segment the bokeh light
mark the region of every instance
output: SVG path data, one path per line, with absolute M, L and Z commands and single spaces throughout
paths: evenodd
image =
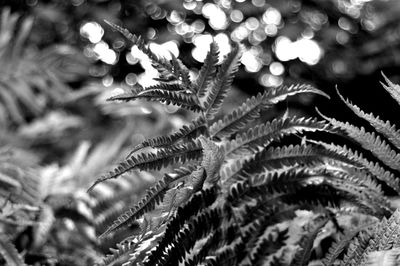
M 284 36 L 281 36 L 276 39 L 275 46 L 275 53 L 279 60 L 283 61 L 287 61 L 292 60 L 298 58 L 302 61 L 310 65 L 316 65 L 321 58 L 323 54 L 322 48 L 318 44 L 318 43 L 313 40 L 302 38 L 294 42 L 293 42 L 288 38 Z
M 311 66 L 317 65 L 324 58 L 325 53 L 330 54 L 330 47 L 346 47 L 353 44 L 353 37 L 361 30 L 373 31 L 378 28 L 382 20 L 373 16 L 373 10 L 368 9 L 364 16 L 360 15 L 368 0 L 339 0 L 332 5 L 343 13 L 332 19 L 328 10 L 296 0 L 289 1 L 285 4 L 263 0 L 223 0 L 215 1 L 193 0 L 183 0 L 181 9 L 171 4 L 161 4 L 152 2 L 145 5 L 145 13 L 154 20 L 160 20 L 162 26 L 152 25 L 148 27 L 143 35 L 154 53 L 169 60 L 173 54 L 177 58 L 181 49 L 191 51 L 188 60 L 193 59 L 198 62 L 203 62 L 209 50 L 210 43 L 214 40 L 218 45 L 221 59 L 232 50 L 232 42 L 241 42 L 245 48 L 241 61 L 244 71 L 250 73 L 257 73 L 259 83 L 264 86 L 275 86 L 291 75 L 301 76 L 302 70 L 301 63 Z M 109 65 L 115 64 L 121 54 L 131 66 L 138 64 L 145 69 L 144 73 L 131 73 L 127 71 L 121 80 L 130 85 L 142 82 L 152 84 L 151 78 L 158 75 L 150 64 L 146 63 L 147 58 L 136 55 L 135 49 L 126 53 L 126 40 L 114 39 L 113 43 L 107 45 L 108 41 L 101 41 L 105 31 L 99 23 L 92 21 L 87 21 L 81 25 L 80 34 L 91 43 L 83 50 L 86 56 L 102 61 Z M 343 75 L 343 64 L 330 59 L 325 70 L 336 75 Z M 96 71 L 96 76 L 108 73 L 109 70 Z M 355 23 L 352 17 L 359 19 L 360 23 Z M 143 77 L 149 75 L 148 79 Z
M 221 8 L 214 4 L 210 3 L 206 3 L 203 7 L 202 9 L 202 13 L 205 17 L 209 19 L 209 23 L 211 27 L 215 30 L 221 30 L 226 29 L 227 25 L 228 27 L 228 22 L 227 17 L 225 13 Z
M 96 43 L 100 42 L 104 34 L 104 31 L 100 24 L 99 24 L 96 22 L 87 22 L 82 25 L 80 29 L 80 33 L 83 37 L 87 38 L 90 42 L 95 44 Z
M 93 46 L 93 51 L 96 55 L 96 57 L 102 61 L 107 64 L 115 64 L 117 61 L 117 55 L 115 51 L 109 48 L 108 44 L 102 41 L 100 41 Z

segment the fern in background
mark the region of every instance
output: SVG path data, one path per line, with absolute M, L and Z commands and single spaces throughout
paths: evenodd
M 119 244 L 103 261 L 102 265 L 114 265 L 119 262 L 128 265 L 213 265 L 306 265 L 313 260 L 325 258 L 326 264 L 344 262 L 350 255 L 343 256 L 343 251 L 351 252 L 368 246 L 364 235 L 372 234 L 367 226 L 391 215 L 394 209 L 381 186 L 392 187 L 395 194 L 400 191 L 397 178 L 378 164 L 366 159 L 360 152 L 320 141 L 314 141 L 307 136 L 319 132 L 343 136 L 364 141 L 367 149 L 377 148 L 376 155 L 390 165 L 396 165 L 397 155 L 383 142 L 373 134 L 366 136 L 364 130 L 358 130 L 330 119 L 326 122 L 318 119 L 284 115 L 263 123 L 261 114 L 270 110 L 278 103 L 293 95 L 307 93 L 328 96 L 311 85 L 290 85 L 268 90 L 249 99 L 226 116 L 218 117 L 219 112 L 238 68 L 241 51 L 240 44 L 235 44 L 231 52 L 219 63 L 217 44 L 213 42 L 203 65 L 195 79 L 191 78 L 189 71 L 180 60 L 172 56 L 171 61 L 157 57 L 146 45 L 143 39 L 116 25 L 108 23 L 115 29 L 121 32 L 152 60 L 154 66 L 158 71 L 160 84 L 148 88 L 136 87 L 122 94 L 111 97 L 110 100 L 134 101 L 140 99 L 178 106 L 198 114 L 197 118 L 174 133 L 145 140 L 134 147 L 128 157 L 113 170 L 97 179 L 89 189 L 91 191 L 99 185 L 133 170 L 154 171 L 165 169 L 166 173 L 133 206 L 124 206 L 125 210 L 116 218 L 100 236 L 104 241 L 133 227 L 138 229 Z M 331 238 L 337 241 L 328 254 L 318 254 L 313 243 Z M 340 238 L 347 231 L 355 232 L 351 238 Z M 291 135 L 302 142 L 290 143 Z M 387 230 L 385 219 L 380 228 Z M 382 251 L 371 247 L 370 251 Z M 395 251 L 387 256 L 395 257 Z M 323 237 L 323 232 L 331 232 Z
M 35 20 L 31 17 L 21 18 L 19 14 L 11 14 L 9 7 L 1 10 L 0 41 L 0 59 L 2 63 L 0 69 L 0 122 L 3 126 L 8 124 L 10 120 L 13 124 L 23 124 L 28 120 L 43 114 L 45 108 L 64 103 L 72 91 L 67 83 L 72 82 L 78 79 L 82 76 L 86 75 L 88 63 L 85 59 L 78 51 L 67 45 L 55 45 L 40 50 L 29 42 L 29 35 Z

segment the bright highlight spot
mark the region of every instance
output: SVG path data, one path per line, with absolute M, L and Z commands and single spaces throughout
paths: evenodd
M 269 69 L 271 73 L 272 74 L 276 76 L 282 75 L 284 72 L 284 66 L 279 62 L 274 62 L 270 64 Z
M 282 36 L 277 39 L 275 45 L 275 53 L 278 58 L 282 61 L 287 61 L 292 60 L 298 58 L 302 61 L 310 65 L 315 65 L 319 61 L 322 56 L 323 52 L 319 45 L 315 41 L 308 39 L 303 39 L 305 38 L 300 39 L 295 42 L 291 42 L 289 38 Z
M 299 53 L 298 58 L 302 61 L 310 65 L 315 65 L 320 59 L 322 55 L 322 53 L 321 49 L 317 43 L 315 41 L 307 39 L 302 39 L 298 41 L 297 42 L 297 49 Z
M 267 24 L 279 25 L 281 21 L 281 16 L 280 12 L 276 9 L 272 7 L 271 7 L 267 9 L 263 15 L 262 20 Z
M 249 72 L 257 72 L 261 69 L 262 65 L 257 55 L 254 50 L 248 50 L 244 52 L 241 58 L 241 63 L 245 66 L 245 70 Z
M 104 32 L 104 31 L 100 24 L 99 24 L 95 22 L 86 22 L 80 29 L 80 34 L 84 37 L 88 39 L 92 43 L 96 43 L 100 42 L 103 36 Z
M 172 54 L 176 57 L 180 56 L 179 55 L 179 51 L 178 46 L 174 41 L 169 41 L 167 42 L 162 44 L 152 43 L 149 44 L 149 47 L 152 52 L 159 56 L 168 59 L 166 60 L 171 60 L 171 54 Z
M 266 73 L 266 74 L 261 75 L 259 80 L 261 85 L 268 87 L 275 87 L 279 86 L 283 83 L 283 79 L 280 77 L 276 76 Z
M 220 30 L 225 29 L 228 25 L 228 21 L 225 12 L 220 8 L 216 5 L 211 3 L 206 3 L 202 9 L 203 16 L 209 19 L 209 23 L 212 28 L 216 30 Z
M 222 61 L 222 58 L 230 52 L 231 52 L 231 47 L 229 38 L 226 34 L 222 33 L 220 33 L 216 35 L 214 39 L 217 44 L 219 48 L 219 56 Z
M 96 54 L 97 58 L 107 64 L 115 64 L 117 60 L 117 56 L 115 52 L 111 49 L 110 50 L 108 44 L 102 41 L 98 42 L 100 43 L 95 44 L 93 48 L 93 52 Z
M 230 17 L 232 21 L 237 23 L 242 21 L 244 17 L 242 12 L 239 10 L 233 10 L 230 15 Z
M 145 72 L 137 76 L 137 83 L 145 87 L 151 86 L 157 84 L 157 82 L 153 79 L 158 76 L 158 73 L 156 69 L 152 66 L 151 62 L 147 56 L 136 47 L 138 46 L 132 46 L 131 51 L 132 59 L 134 59 L 134 61 L 138 60 L 145 71 Z
M 204 34 L 206 35 L 196 35 L 194 38 L 193 43 L 195 46 L 195 47 L 192 51 L 192 57 L 196 60 L 200 62 L 204 62 L 204 60 L 206 57 L 209 50 L 209 47 L 213 40 L 212 36 L 208 34 Z
M 208 34 L 204 34 L 206 35 L 196 35 L 193 41 L 194 46 L 196 47 L 192 50 L 192 54 L 193 58 L 200 62 L 204 62 L 205 59 L 209 50 L 211 44 L 213 40 L 212 36 Z M 231 51 L 231 47 L 229 37 L 224 33 L 219 33 L 214 37 L 214 41 L 217 43 L 219 50 L 219 56 L 220 60 Z
M 232 40 L 235 41 L 241 41 L 248 37 L 248 36 L 250 32 L 245 26 L 238 26 L 231 34 Z

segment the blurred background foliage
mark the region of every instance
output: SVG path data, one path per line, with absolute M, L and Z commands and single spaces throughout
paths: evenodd
M 81 74 L 88 72 L 84 77 L 70 81 L 70 85 L 80 89 L 87 81 L 100 80 L 105 87 L 141 84 L 150 85 L 155 74 L 147 59 L 119 34 L 113 31 L 105 24 L 104 19 L 123 25 L 135 34 L 141 34 L 150 44 L 150 48 L 158 54 L 168 57 L 170 52 L 179 57 L 189 66 L 198 67 L 205 57 L 209 44 L 214 36 L 220 47 L 222 56 L 231 50 L 231 41 L 238 41 L 247 45 L 242 60 L 242 67 L 234 84 L 246 93 L 251 94 L 285 83 L 302 82 L 307 81 L 332 94 L 335 85 L 349 93 L 348 96 L 359 96 L 364 90 L 369 90 L 373 95 L 362 100 L 372 104 L 372 99 L 383 99 L 372 88 L 377 85 L 382 70 L 390 76 L 395 74 L 400 58 L 398 48 L 400 36 L 398 16 L 400 9 L 400 3 L 395 0 L 328 0 L 324 1 L 308 0 L 231 0 L 199 1 L 193 0 L 177 1 L 169 0 L 129 1 L 101 0 L 43 1 L 31 0 L 3 1 L 4 5 L 10 6 L 12 10 L 35 18 L 33 30 L 28 42 L 40 49 L 55 44 L 69 44 L 83 52 L 90 65 L 84 69 L 74 69 Z
M 1 204 L 8 207 L 1 212 L 0 234 L 6 234 L 20 252 L 28 249 L 27 255 L 33 262 L 50 263 L 49 257 L 63 254 L 61 265 L 83 265 L 98 260 L 106 250 L 125 237 L 101 242 L 94 237 L 96 231 L 101 232 L 105 222 L 120 210 L 112 210 L 104 199 L 113 195 L 112 191 L 125 192 L 111 202 L 136 200 L 155 179 L 152 175 L 138 176 L 137 181 L 128 178 L 123 188 L 112 182 L 95 194 L 86 195 L 85 191 L 96 176 L 111 168 L 112 164 L 127 155 L 130 147 L 147 137 L 162 135 L 182 125 L 190 116 L 174 108 L 143 102 L 135 102 L 122 104 L 104 101 L 108 97 L 137 84 L 148 86 L 155 83 L 156 72 L 144 54 L 106 24 L 104 19 L 124 26 L 133 33 L 142 35 L 154 53 L 169 58 L 172 54 L 180 58 L 191 70 L 193 76 L 204 59 L 213 38 L 219 44 L 221 56 L 231 51 L 233 41 L 242 42 L 245 47 L 240 68 L 233 85 L 237 88 L 230 97 L 226 109 L 241 102 L 245 94 L 251 95 L 282 84 L 310 83 L 332 96 L 332 101 L 315 102 L 309 96 L 302 96 L 283 104 L 280 112 L 290 106 L 291 112 L 304 112 L 315 115 L 315 104 L 326 114 L 334 113 L 339 120 L 347 115 L 345 108 L 333 108 L 338 102 L 334 93 L 335 85 L 358 105 L 367 106 L 369 111 L 383 113 L 384 118 L 396 121 L 395 107 L 378 86 L 382 71 L 395 83 L 399 83 L 398 70 L 400 63 L 400 2 L 396 0 L 225 0 L 206 1 L 189 0 L 70 0 L 0 0 L 1 14 L 0 27 L 0 188 Z M 24 192 L 26 179 L 31 187 L 22 202 L 9 196 L 10 191 Z M 76 255 L 70 248 L 74 245 L 86 250 L 84 258 Z M 46 217 L 45 230 L 37 225 Z M 86 227 L 93 228 L 91 233 L 82 233 Z M 18 181 L 11 184 L 10 177 Z M 15 223 L 23 219 L 23 225 Z M 134 188 L 135 193 L 126 193 Z

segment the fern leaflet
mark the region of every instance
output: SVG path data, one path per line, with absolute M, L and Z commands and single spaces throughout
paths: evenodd
M 223 62 L 219 69 L 215 80 L 210 89 L 205 97 L 199 99 L 202 106 L 206 111 L 206 118 L 208 121 L 212 120 L 221 107 L 233 80 L 234 75 L 238 69 L 238 61 L 240 56 L 240 52 L 239 45 L 236 45 L 227 57 Z
M 388 79 L 382 72 L 382 76 L 383 76 L 387 84 L 385 84 L 381 82 L 381 84 L 387 92 L 391 95 L 393 99 L 395 99 L 398 104 L 400 105 L 400 86 L 396 84 L 395 84 Z
M 316 119 L 308 118 L 309 119 L 292 117 L 293 118 L 279 118 L 261 125 L 258 125 L 244 133 L 238 136 L 233 140 L 225 143 L 224 148 L 226 156 L 234 156 L 240 154 L 241 156 L 257 151 L 262 147 L 266 146 L 273 141 L 277 140 L 286 135 L 304 132 L 313 132 L 318 131 L 335 132 L 336 128 Z
M 201 98 L 205 96 L 209 85 L 212 81 L 213 78 L 216 71 L 216 66 L 218 62 L 218 56 L 219 50 L 218 46 L 216 42 L 212 42 L 210 46 L 210 50 L 207 55 L 203 65 L 199 72 L 199 74 L 195 82 L 195 88 L 197 92 L 197 97 Z
M 167 147 L 181 140 L 184 141 L 189 141 L 194 139 L 201 135 L 206 134 L 206 130 L 204 117 L 200 116 L 189 124 L 185 125 L 176 132 L 169 135 L 166 135 L 149 139 L 146 140 L 134 147 L 128 156 L 128 157 L 139 150 L 147 147 L 158 148 Z
M 345 104 L 358 116 L 364 119 L 370 123 L 377 131 L 386 137 L 389 141 L 391 143 L 398 149 L 400 149 L 400 131 L 395 129 L 397 128 L 393 125 L 391 125 L 389 121 L 384 122 L 378 117 L 380 116 L 376 117 L 371 113 L 367 114 L 364 112 L 357 106 L 353 104 L 348 100 L 343 98 L 343 97 L 339 92 L 337 88 L 337 93 Z
M 132 94 L 126 93 L 112 97 L 108 100 L 120 100 L 129 101 L 139 99 L 144 99 L 150 101 L 155 101 L 167 104 L 168 105 L 172 104 L 195 112 L 199 112 L 203 109 L 199 106 L 197 97 L 193 94 L 182 92 L 179 90 L 173 90 L 181 85 L 172 84 L 165 84 L 163 85 L 156 85 L 141 91 L 136 94 L 133 92 Z M 174 89 L 164 89 L 170 87 Z
M 388 144 L 373 132 L 372 133 L 366 132 L 363 127 L 359 128 L 347 122 L 345 123 L 338 121 L 333 118 L 329 118 L 323 115 L 318 111 L 320 115 L 332 124 L 332 125 L 341 129 L 345 132 L 347 137 L 357 142 L 366 150 L 371 151 L 375 156 L 392 169 L 400 171 L 400 155 L 393 150 Z
M 92 186 L 87 190 L 90 191 L 98 184 L 107 180 L 115 178 L 127 172 L 135 169 L 144 170 L 158 170 L 169 165 L 174 164 L 179 162 L 184 163 L 187 161 L 198 159 L 202 156 L 202 150 L 200 142 L 192 142 L 184 145 L 179 145 L 171 146 L 167 148 L 159 150 L 157 153 L 143 153 L 136 156 L 133 155 L 129 158 L 119 164 L 115 169 L 104 176 L 96 180 Z

